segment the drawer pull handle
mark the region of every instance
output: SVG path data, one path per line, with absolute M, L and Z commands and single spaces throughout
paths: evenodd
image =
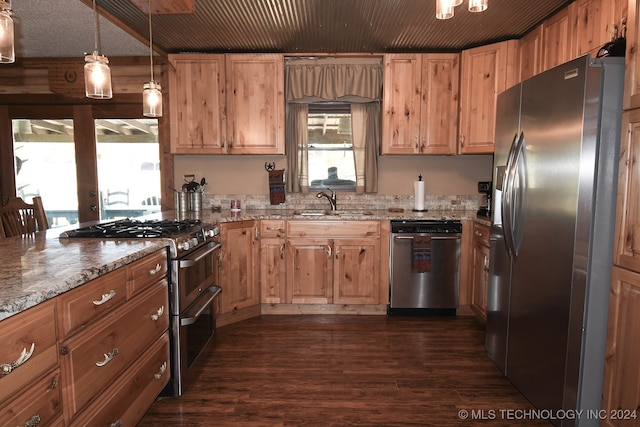
M 160 263 L 157 263 L 155 268 L 150 270 L 149 269 L 149 274 L 153 276 L 160 272 L 162 269 L 162 265 L 161 267 Z
M 34 415 L 31 419 L 26 422 L 25 422 L 24 426 L 27 427 L 31 427 L 39 425 L 41 419 L 39 415 Z
M 7 375 L 13 371 L 16 368 L 20 366 L 26 362 L 32 355 L 35 347 L 35 343 L 32 343 L 30 349 L 24 348 L 19 357 L 14 361 L 10 363 L 6 364 L 0 364 L 0 366 L 3 375 Z
M 154 374 L 154 378 L 157 380 L 160 380 L 165 372 L 166 372 L 167 366 L 167 362 L 165 361 L 161 366 L 159 372 L 158 372 Z
M 161 306 L 157 311 L 157 312 L 151 315 L 151 319 L 154 321 L 156 321 L 163 315 L 164 311 L 164 306 Z
M 109 423 L 109 427 L 121 427 L 122 425 L 122 421 L 119 419 L 114 422 L 110 424 Z
M 266 230 L 271 231 L 281 231 L 283 230 L 279 227 L 268 227 L 270 226 L 266 227 Z
M 96 300 L 92 301 L 95 306 L 99 306 L 104 304 L 110 300 L 115 297 L 116 293 L 113 289 L 107 293 L 102 295 L 101 299 L 97 301 Z
M 107 353 L 104 354 L 104 360 L 96 362 L 96 366 L 101 367 L 102 367 L 108 364 L 118 353 L 118 349 L 114 348 L 111 352 Z

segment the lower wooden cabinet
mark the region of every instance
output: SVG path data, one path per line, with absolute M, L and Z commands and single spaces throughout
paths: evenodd
M 487 289 L 490 253 L 489 232 L 489 227 L 475 222 L 473 226 L 472 254 L 471 291 L 471 308 L 482 321 L 486 322 L 486 307 Z
M 260 299 L 261 303 L 270 304 L 278 304 L 285 303 L 286 297 L 286 272 L 285 241 L 286 232 L 284 220 L 262 220 L 260 226 Z
M 56 420 L 60 421 L 63 413 L 60 385 L 60 369 L 56 369 L 42 376 L 38 380 L 31 382 L 25 392 L 20 394 L 3 406 L 0 406 L 0 425 L 5 426 L 21 426 L 52 425 Z
M 640 353 L 640 274 L 615 266 L 612 273 L 606 352 L 602 408 L 608 416 L 600 425 L 611 426 L 637 426 L 640 421 L 640 365 L 637 358 Z
M 261 304 L 258 277 L 258 271 L 259 233 L 257 221 L 241 221 L 220 224 L 220 232 L 222 249 L 221 254 L 221 286 L 223 290 L 221 294 L 222 315 Z

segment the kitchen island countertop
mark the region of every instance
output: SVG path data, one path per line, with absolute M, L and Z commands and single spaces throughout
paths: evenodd
M 0 293 L 0 321 L 74 288 L 154 252 L 170 244 L 168 239 L 134 239 L 126 240 L 90 238 L 86 239 L 58 238 L 59 234 L 66 229 L 62 228 L 38 232 L 28 237 L 12 237 L 0 240 Z M 385 220 L 442 219 L 476 220 L 475 211 L 438 211 L 414 212 L 410 210 L 402 212 L 390 212 L 386 210 L 361 210 L 337 211 L 338 215 L 331 214 L 315 216 L 302 215 L 302 211 L 286 209 L 248 209 L 233 213 L 229 210 L 193 212 L 182 214 L 175 211 L 167 211 L 142 217 L 142 219 L 199 219 L 206 223 L 220 223 L 236 221 L 268 219 L 305 220 Z

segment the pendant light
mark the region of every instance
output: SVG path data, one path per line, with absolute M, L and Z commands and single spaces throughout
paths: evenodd
M 10 3 L 4 1 L 0 1 L 0 63 L 15 63 L 14 34 L 14 23 L 11 15 L 13 14 Z
M 149 7 L 148 11 L 149 23 L 149 38 L 150 60 L 150 73 L 151 77 L 149 82 L 144 84 L 143 89 L 143 115 L 147 117 L 162 117 L 162 97 L 161 86 L 154 81 L 153 45 L 152 32 L 152 23 L 151 0 L 149 0 Z
M 471 12 L 481 12 L 485 11 L 488 7 L 488 0 L 469 0 L 468 9 Z
M 451 19 L 454 15 L 454 8 L 462 4 L 463 0 L 436 0 L 436 19 Z M 488 7 L 488 0 L 469 0 L 468 5 L 468 10 L 471 12 L 481 12 L 485 11 Z
M 436 18 L 441 20 L 453 18 L 454 14 L 454 8 L 456 4 L 454 4 L 454 0 L 436 0 Z
M 99 41 L 98 16 L 96 8 L 96 1 L 93 0 L 94 18 L 94 52 L 85 56 L 85 64 L 84 69 L 86 97 L 96 99 L 112 99 L 111 75 L 107 57 L 98 53 L 100 48 Z

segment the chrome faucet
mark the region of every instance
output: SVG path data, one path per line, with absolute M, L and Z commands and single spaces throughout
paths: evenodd
M 316 197 L 319 198 L 326 197 L 329 202 L 331 206 L 331 210 L 334 211 L 337 209 L 337 200 L 335 191 L 329 188 L 327 188 L 330 192 L 331 190 L 331 194 L 330 196 L 325 192 L 323 191 L 319 193 L 317 193 Z

